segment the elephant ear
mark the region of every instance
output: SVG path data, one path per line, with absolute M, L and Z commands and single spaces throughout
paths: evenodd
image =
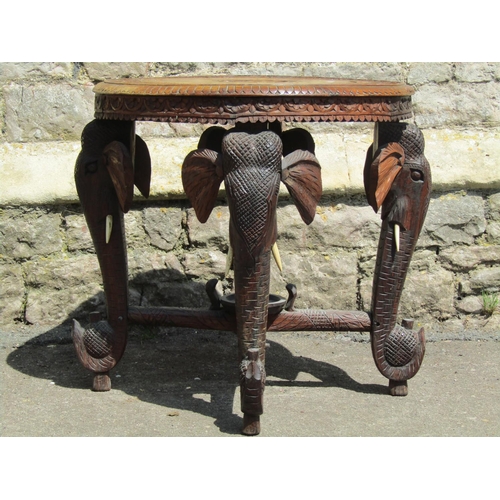
M 314 140 L 312 136 L 309 132 L 304 129 L 298 128 L 292 128 L 282 133 L 281 137 L 283 145 L 283 156 L 285 157 L 289 154 L 295 150 L 303 150 L 311 152 L 313 155 L 315 152 L 315 144 Z
M 135 138 L 134 172 L 134 183 L 142 195 L 146 198 L 148 198 L 150 193 L 151 173 L 151 160 L 147 145 L 142 138 L 136 135 Z
M 128 213 L 133 197 L 134 175 L 134 169 L 132 160 L 128 150 L 124 144 L 118 141 L 113 141 L 106 146 L 103 151 L 102 158 L 112 180 L 118 199 L 121 208 L 124 213 Z
M 321 167 L 314 154 L 309 151 L 303 150 L 295 150 L 286 156 L 282 162 L 282 180 L 289 192 L 304 222 L 308 225 L 313 221 L 316 212 L 316 208 L 322 193 Z
M 203 223 L 207 220 L 215 204 L 221 182 L 223 178 L 221 154 L 215 151 L 208 149 L 198 149 L 189 153 L 184 160 L 182 167 L 182 181 L 184 190 L 194 209 L 198 220 Z
M 404 149 L 397 143 L 388 143 L 379 149 L 378 153 L 373 159 L 373 145 L 368 149 L 364 172 L 364 180 L 365 190 L 368 202 L 377 213 L 384 201 L 390 189 L 395 178 L 402 169 L 405 160 Z
M 203 132 L 199 140 L 198 145 L 198 149 L 208 149 L 219 152 L 222 152 L 222 141 L 224 137 L 228 131 L 220 126 L 214 126 L 210 127 Z

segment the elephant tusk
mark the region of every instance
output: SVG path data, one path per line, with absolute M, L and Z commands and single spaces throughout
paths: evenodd
M 227 278 L 229 274 L 229 270 L 230 271 L 233 259 L 233 249 L 231 245 L 229 245 L 228 253 L 227 256 L 226 260 L 225 277 Z
M 105 238 L 106 244 L 109 243 L 110 238 L 112 230 L 113 222 L 113 217 L 112 215 L 108 215 L 107 214 L 106 219 Z
M 394 239 L 396 251 L 399 252 L 400 246 L 400 225 L 397 223 L 395 223 L 394 226 Z
M 283 270 L 282 263 L 279 252 L 278 247 L 276 241 L 272 247 L 272 253 L 276 263 L 281 273 Z

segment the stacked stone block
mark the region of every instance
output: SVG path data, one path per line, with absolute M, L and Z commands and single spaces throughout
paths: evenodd
M 105 309 L 97 258 L 71 180 L 82 128 L 93 118 L 93 85 L 106 78 L 153 76 L 222 74 L 255 74 L 396 80 L 414 85 L 415 122 L 422 128 L 427 142 L 426 154 L 433 168 L 434 190 L 428 216 L 414 256 L 401 303 L 401 317 L 415 317 L 416 323 L 455 333 L 467 328 L 498 328 L 498 312 L 491 317 L 483 315 L 482 293 L 500 293 L 500 101 L 500 63 L 1 63 L 0 68 L 0 171 L 5 191 L 0 196 L 0 323 L 60 324 L 74 317 L 85 321 L 88 312 Z M 286 283 L 298 285 L 297 307 L 370 310 L 371 288 L 380 221 L 364 199 L 362 181 L 364 154 L 371 141 L 371 126 L 366 124 L 301 124 L 313 133 L 324 176 L 325 193 L 312 226 L 305 226 L 292 203 L 283 195 L 278 208 L 279 245 L 284 267 L 283 273 L 272 267 L 272 292 L 284 295 Z M 180 187 L 180 164 L 187 153 L 194 148 L 203 129 L 202 125 L 138 123 L 138 132 L 149 144 L 153 161 L 153 196 L 149 202 L 136 197 L 132 210 L 125 216 L 129 258 L 131 304 L 209 307 L 204 289 L 207 279 L 218 278 L 226 292 L 232 288 L 232 275 L 224 277 L 228 244 L 228 209 L 222 197 L 206 224 L 199 224 Z

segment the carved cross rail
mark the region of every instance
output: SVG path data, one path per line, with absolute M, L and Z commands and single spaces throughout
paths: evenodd
M 370 314 L 360 311 L 324 310 L 307 309 L 301 310 L 297 309 L 292 311 L 283 311 L 276 315 L 269 314 L 266 330 L 279 332 L 290 331 L 337 331 L 342 332 L 347 331 L 366 332 L 371 330 Z M 128 319 L 131 323 L 147 325 L 178 327 L 236 332 L 236 316 L 224 310 L 209 310 L 182 308 L 158 307 L 129 307 Z

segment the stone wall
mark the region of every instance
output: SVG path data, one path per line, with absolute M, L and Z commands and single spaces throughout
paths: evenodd
M 400 312 L 420 324 L 455 335 L 471 328 L 499 330 L 498 314 L 484 316 L 482 292 L 500 292 L 500 102 L 500 63 L 37 63 L 1 63 L 0 68 L 0 171 L 2 178 L 0 205 L 0 324 L 20 322 L 51 325 L 86 316 L 93 309 L 105 310 L 97 261 L 74 188 L 73 172 L 81 131 L 93 115 L 93 85 L 104 78 L 135 76 L 160 76 L 184 74 L 248 74 L 299 75 L 396 80 L 414 85 L 415 122 L 422 128 L 426 139 L 426 155 L 432 167 L 434 189 L 429 211 L 406 284 Z M 312 132 L 323 171 L 325 192 L 313 224 L 304 226 L 294 206 L 283 196 L 278 210 L 279 244 L 284 266 L 283 274 L 272 268 L 272 292 L 283 295 L 288 281 L 298 285 L 297 308 L 309 307 L 369 310 L 371 285 L 380 221 L 363 197 L 362 173 L 365 153 L 371 141 L 372 126 L 364 124 L 301 124 Z M 131 303 L 139 304 L 205 307 L 209 303 L 203 288 L 207 279 L 218 277 L 226 291 L 232 287 L 232 277 L 223 278 L 228 240 L 228 209 L 222 197 L 206 224 L 200 224 L 182 193 L 179 170 L 186 153 L 195 148 L 203 127 L 198 125 L 138 123 L 138 133 L 148 142 L 153 162 L 152 196 L 148 202 L 137 196 L 132 209 L 126 216 Z

